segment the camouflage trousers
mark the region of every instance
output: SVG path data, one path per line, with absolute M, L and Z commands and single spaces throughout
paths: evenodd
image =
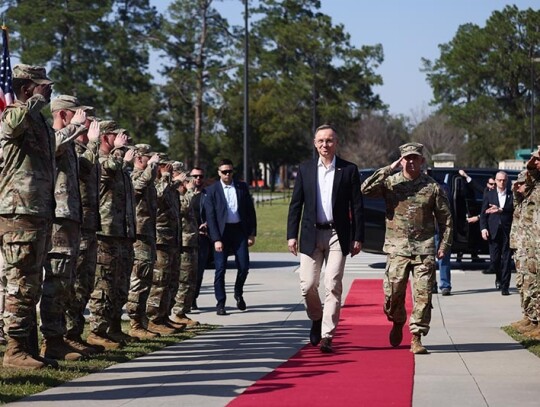
M 516 286 L 520 294 L 521 300 L 521 304 L 524 316 L 532 321 L 536 321 L 540 320 L 540 275 L 538 272 L 539 259 L 535 255 L 535 253 L 528 253 L 526 248 L 516 250 L 514 257 L 516 268 Z
M 383 288 L 385 296 L 384 312 L 387 316 L 388 320 L 400 324 L 405 324 L 407 317 L 405 303 L 408 279 L 410 274 L 412 274 L 413 282 L 412 287 L 414 304 L 409 323 L 409 327 L 412 334 L 420 334 L 425 335 L 429 332 L 430 326 L 432 303 L 432 295 L 431 291 L 436 279 L 436 268 L 435 257 L 431 255 L 423 255 L 403 256 L 391 254 L 387 256 L 387 262 L 383 284 Z
M 75 272 L 79 248 L 80 236 L 80 224 L 71 220 L 63 219 L 56 219 L 52 226 L 52 248 L 47 256 L 47 261 L 45 264 L 45 274 L 43 284 L 43 290 L 40 302 L 41 332 L 45 338 L 61 336 L 65 335 L 66 331 L 64 319 L 64 315 L 67 305 L 71 300 L 72 288 Z
M 195 297 L 197 283 L 198 269 L 198 247 L 183 247 L 182 250 L 180 266 L 179 285 L 177 292 L 172 294 L 174 301 L 174 305 L 172 310 L 173 314 L 178 315 L 189 313 L 191 310 L 191 306 Z
M 89 307 L 91 314 L 89 321 L 91 331 L 102 336 L 116 323 L 120 322 L 123 306 L 127 302 L 129 286 L 129 278 L 133 265 L 133 242 L 131 239 L 99 235 L 97 236 L 97 263 L 93 290 L 90 296 Z
M 5 307 L 3 316 L 5 332 L 12 337 L 27 338 L 36 326 L 36 307 L 41 294 L 43 275 L 42 270 L 50 247 L 51 227 L 51 220 L 32 216 L 20 215 L 13 216 L 0 216 L 0 247 L 4 261 L 4 269 L 6 281 Z
M 71 293 L 70 300 L 67 306 L 65 315 L 67 331 L 67 336 L 78 337 L 83 333 L 85 322 L 84 313 L 94 287 L 95 274 L 97 259 L 97 241 L 96 232 L 90 230 L 82 229 L 79 250 L 74 279 L 74 283 L 71 288 Z
M 176 276 L 176 287 L 178 287 L 179 261 L 180 262 L 179 248 L 166 245 L 157 245 L 156 250 L 156 261 L 154 266 L 153 279 L 147 302 L 147 307 L 146 311 L 148 318 L 152 321 L 160 321 L 169 315 L 171 299 L 171 287 L 174 283 L 172 280 L 173 276 Z
M 134 244 L 134 262 L 131 274 L 128 301 L 126 307 L 130 319 L 136 320 L 140 320 L 145 316 L 148 297 L 152 286 L 154 267 L 156 259 L 156 248 L 155 239 L 144 236 L 138 236 L 137 240 Z
M 3 330 L 4 325 L 3 316 L 5 305 L 6 280 L 6 278 L 4 270 L 4 261 L 0 250 L 0 330 Z

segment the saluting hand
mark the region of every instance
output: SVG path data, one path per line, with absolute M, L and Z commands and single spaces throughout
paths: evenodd
M 400 167 L 401 166 L 401 162 L 402 158 L 401 156 L 399 159 L 395 161 L 390 165 L 392 170 L 394 170 Z
M 125 162 L 131 163 L 134 159 L 135 151 L 134 149 L 130 148 L 125 153 L 123 158 Z
M 124 146 L 128 144 L 128 137 L 125 133 L 121 133 L 117 135 L 114 140 L 114 147 L 119 148 Z
M 156 154 L 152 155 L 148 161 L 147 163 L 150 164 L 157 163 L 159 160 L 159 156 L 156 152 Z
M 78 124 L 84 124 L 86 121 L 86 115 L 85 111 L 81 109 L 77 109 L 74 115 L 71 120 L 71 123 Z
M 50 84 L 38 84 L 40 85 L 36 85 L 33 89 L 32 95 L 40 94 L 41 95 L 48 101 L 49 101 L 52 93 L 52 85 Z
M 100 133 L 99 128 L 99 124 L 100 123 L 95 120 L 90 123 L 90 124 L 87 136 L 88 136 L 88 140 L 92 142 L 97 142 L 99 139 L 99 135 Z

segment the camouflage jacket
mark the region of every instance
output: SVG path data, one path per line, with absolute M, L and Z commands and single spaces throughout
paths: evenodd
M 524 231 L 520 230 L 523 226 L 521 223 L 521 220 L 523 213 L 526 209 L 526 202 L 525 195 L 517 192 L 513 190 L 513 197 L 514 207 L 513 216 L 510 234 L 509 239 L 509 247 L 512 249 L 516 249 L 520 248 L 522 238 L 524 234 Z
M 195 195 L 192 190 L 188 190 L 182 195 L 180 195 L 180 212 L 181 216 L 182 238 L 182 247 L 198 247 L 198 227 L 194 209 L 193 206 L 193 198 Z
M 99 194 L 100 198 L 100 204 L 101 230 L 98 234 L 116 237 L 122 237 L 132 239 L 136 239 L 135 204 L 135 199 L 131 179 L 123 160 L 123 152 L 119 149 L 115 149 L 108 155 L 99 154 L 99 161 L 101 165 L 100 190 Z
M 135 168 L 132 173 L 131 177 L 135 194 L 136 213 L 137 231 L 137 235 L 147 236 L 155 240 L 156 236 L 157 199 L 157 193 L 155 184 L 156 172 L 156 164 L 150 164 L 143 170 Z
M 180 213 L 178 192 L 171 178 L 170 174 L 165 174 L 156 180 L 157 200 L 156 242 L 156 244 L 163 245 L 167 245 L 173 247 L 179 247 L 181 242 Z
M 452 219 L 448 199 L 444 191 L 438 183 L 429 176 L 422 174 L 415 180 L 409 180 L 400 172 L 392 175 L 392 168 L 388 166 L 378 170 L 363 183 L 361 189 L 363 194 L 367 197 L 383 197 L 386 204 L 386 230 L 385 243 L 383 249 L 386 253 L 406 256 L 417 255 L 431 255 L 435 254 L 434 238 L 437 228 L 442 236 L 440 246 L 447 254 L 450 249 L 452 242 Z
M 526 251 L 526 256 L 538 259 L 540 258 L 540 173 L 536 170 L 529 170 L 529 175 L 526 181 L 526 186 L 525 197 L 522 205 L 523 207 L 520 216 L 520 221 L 521 245 Z
M 17 100 L 4 111 L 0 124 L 0 142 L 3 149 L 4 165 L 0 174 L 0 214 L 19 214 L 37 216 L 50 219 L 54 216 L 55 156 L 55 146 L 54 131 L 39 112 L 48 104 L 44 97 L 40 95 L 35 95 L 28 99 L 26 103 Z
M 67 219 L 81 223 L 82 221 L 82 209 L 78 175 L 79 173 L 79 165 L 77 155 L 75 150 L 74 141 L 78 136 L 86 131 L 84 124 L 70 124 L 65 127 L 55 132 L 56 144 L 56 168 L 57 172 L 55 188 L 55 200 L 56 204 L 55 217 Z
M 86 145 L 76 141 L 75 146 L 76 152 L 78 156 L 79 174 L 79 185 L 83 215 L 81 228 L 90 231 L 98 231 L 101 227 L 101 220 L 99 210 L 99 193 L 101 168 L 98 158 L 98 152 L 99 144 L 90 142 Z

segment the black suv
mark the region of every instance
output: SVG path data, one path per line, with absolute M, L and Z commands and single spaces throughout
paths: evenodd
M 447 185 L 447 190 L 453 217 L 453 238 L 452 253 L 465 254 L 489 254 L 488 243 L 481 238 L 479 223 L 467 223 L 467 216 L 479 215 L 482 204 L 483 191 L 490 177 L 495 179 L 495 173 L 501 170 L 490 168 L 463 169 L 474 181 L 468 184 L 464 178 L 458 174 L 459 168 L 432 168 L 427 173 L 438 182 Z M 363 250 L 373 253 L 382 253 L 385 234 L 385 204 L 383 199 L 364 197 L 365 219 L 365 239 Z M 375 169 L 363 169 L 359 171 L 361 183 L 374 173 Z M 509 179 L 508 186 L 510 188 L 512 181 L 516 179 L 520 171 L 512 170 L 504 170 L 508 175 Z

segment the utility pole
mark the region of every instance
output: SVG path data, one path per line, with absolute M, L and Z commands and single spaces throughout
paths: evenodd
M 249 47 L 248 10 L 248 0 L 243 0 L 245 5 L 244 16 L 244 93 L 244 106 L 243 129 L 243 173 L 244 181 L 249 184 L 248 158 L 249 146 L 248 147 L 249 137 L 249 86 L 248 80 L 249 78 L 249 69 L 248 65 Z

